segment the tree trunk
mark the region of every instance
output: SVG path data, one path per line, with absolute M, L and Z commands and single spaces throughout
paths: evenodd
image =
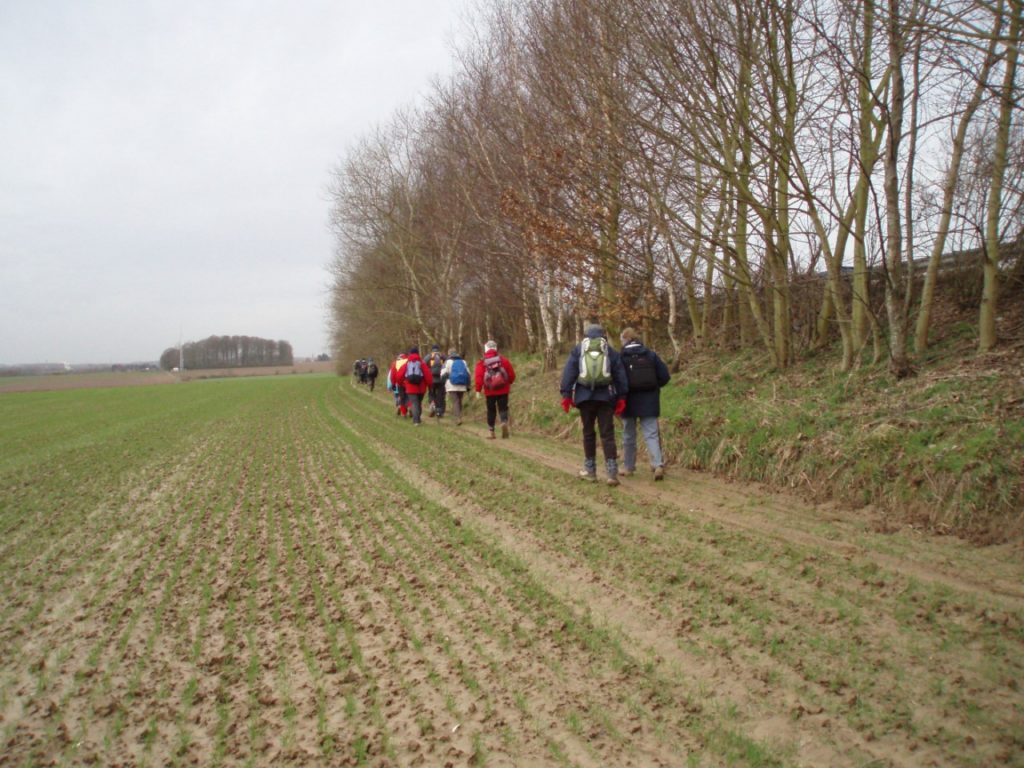
M 1010 0 L 1008 4 L 1010 14 L 1010 25 L 1007 40 L 1004 81 L 1000 93 L 999 122 L 993 156 L 993 175 L 987 203 L 986 229 L 984 255 L 984 279 L 979 321 L 979 351 L 987 352 L 997 345 L 996 316 L 998 307 L 999 219 L 1002 206 L 1002 191 L 1008 158 L 1009 137 L 1014 105 L 1014 89 L 1019 52 L 1023 3 L 1019 0 Z

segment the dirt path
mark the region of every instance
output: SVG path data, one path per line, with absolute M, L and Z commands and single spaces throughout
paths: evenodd
M 637 494 L 655 504 L 664 504 L 726 526 L 743 529 L 778 540 L 818 548 L 834 555 L 860 558 L 911 578 L 982 596 L 1003 596 L 1018 608 L 1024 607 L 1024 548 L 1020 544 L 979 550 L 962 540 L 920 535 L 908 528 L 896 536 L 875 532 L 880 523 L 870 513 L 841 510 L 826 504 L 812 505 L 801 499 L 774 491 L 766 491 L 752 485 L 725 481 L 706 474 L 673 467 L 665 481 L 656 483 L 643 468 L 636 477 L 623 478 L 626 492 Z M 528 439 L 501 443 L 499 447 L 571 475 L 579 469 L 581 450 L 552 449 L 549 441 L 536 442 Z M 913 559 L 896 554 L 912 548 Z M 482 439 L 485 430 L 474 428 Z

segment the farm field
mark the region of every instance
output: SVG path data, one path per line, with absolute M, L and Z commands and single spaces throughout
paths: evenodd
M 514 430 L 511 440 L 485 441 L 481 406 L 474 403 L 464 425 L 435 421 L 417 429 L 395 415 L 389 398 L 328 374 L 196 381 L 184 385 L 2 394 L 0 407 L 0 766 L 86 765 L 661 766 L 1024 766 L 1024 555 L 1019 546 L 975 548 L 953 539 L 874 531 L 867 518 L 673 468 L 658 485 L 643 470 L 616 489 L 576 481 L 580 447 Z
M 89 388 L 99 388 L 166 384 L 175 382 L 219 378 L 228 378 L 290 374 L 325 373 L 334 371 L 334 363 L 313 361 L 297 363 L 291 366 L 278 366 L 190 370 L 180 373 L 161 370 L 143 371 L 119 371 L 30 375 L 0 377 L 0 393 L 9 392 L 50 391 Z

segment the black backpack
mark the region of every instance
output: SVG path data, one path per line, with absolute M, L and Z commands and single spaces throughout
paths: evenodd
M 432 353 L 429 360 L 431 371 L 436 383 L 440 380 L 441 375 L 444 362 L 443 356 L 439 353 Z
M 649 391 L 658 389 L 657 372 L 653 355 L 646 352 L 633 353 L 623 352 L 622 357 L 626 371 L 629 388 L 629 392 L 638 391 Z

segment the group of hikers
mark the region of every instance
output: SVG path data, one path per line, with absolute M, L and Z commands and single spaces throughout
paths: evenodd
M 462 424 L 463 399 L 472 386 L 478 397 L 482 392 L 485 397 L 489 438 L 494 439 L 499 421 L 502 438 L 510 437 L 508 397 L 516 376 L 512 363 L 497 351 L 497 342 L 487 341 L 484 346 L 484 357 L 476 363 L 472 376 L 466 362 L 456 349 L 449 349 L 447 355 L 442 354 L 438 345 L 434 344 L 426 359 L 420 357 L 419 348 L 414 346 L 408 352 L 397 355 L 387 374 L 386 387 L 393 393 L 397 416 L 411 416 L 413 425 L 419 426 L 422 422 L 423 401 L 426 396 L 430 416 L 441 420 L 447 412 L 447 400 L 451 400 L 452 412 L 457 426 Z
M 371 356 L 370 358 L 361 358 L 355 361 L 353 368 L 353 376 L 359 383 L 368 386 L 371 393 L 374 389 L 376 380 L 379 372 L 378 367 Z
M 581 421 L 585 464 L 578 474 L 582 480 L 597 481 L 597 445 L 600 438 L 608 486 L 618 486 L 620 477 L 635 474 L 639 433 L 644 439 L 654 480 L 662 480 L 665 474 L 658 422 L 660 414 L 660 389 L 671 381 L 667 364 L 654 351 L 644 347 L 636 330 L 627 327 L 620 334 L 621 352 L 610 346 L 603 326 L 591 324 L 585 328 L 583 340 L 572 349 L 564 365 L 560 383 L 561 405 L 566 414 L 576 407 Z M 444 355 L 436 343 L 424 359 L 417 346 L 397 355 L 387 371 L 386 388 L 393 394 L 396 416 L 410 417 L 413 425 L 421 426 L 425 400 L 429 415 L 440 420 L 447 414 L 449 402 L 456 425 L 462 425 L 463 397 L 471 390 L 485 397 L 488 439 L 495 439 L 499 427 L 502 439 L 510 436 L 509 395 L 517 375 L 511 362 L 499 353 L 495 340 L 486 341 L 482 358 L 477 361 L 471 374 L 468 364 L 454 347 Z M 620 469 L 615 436 L 615 416 L 623 421 L 623 455 Z M 371 390 L 377 369 L 373 364 L 374 375 L 365 374 Z

